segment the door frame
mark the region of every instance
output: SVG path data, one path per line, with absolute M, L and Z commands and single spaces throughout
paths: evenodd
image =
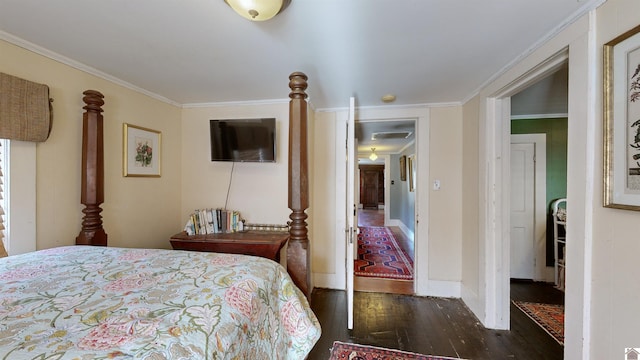
M 510 326 L 510 245 L 509 241 L 510 193 L 510 181 L 511 97 L 543 78 L 556 71 L 569 60 L 569 53 L 566 48 L 558 52 L 485 98 L 484 107 L 487 122 L 480 135 L 484 142 L 484 149 L 487 161 L 486 176 L 480 187 L 486 189 L 484 194 L 486 201 L 481 202 L 480 217 L 481 233 L 485 240 L 481 256 L 485 258 L 481 265 L 485 280 L 484 289 L 485 298 L 484 309 L 484 325 L 489 328 L 509 330 Z
M 546 199 L 546 134 L 511 134 L 511 144 L 524 143 L 533 143 L 535 152 L 534 169 L 535 194 L 534 197 L 534 244 L 536 264 L 535 267 L 534 280 L 539 281 L 552 281 L 553 275 L 552 268 L 546 266 Z
M 429 109 L 424 107 L 390 108 L 375 107 L 377 108 L 356 108 L 356 122 L 413 120 L 415 124 L 415 152 L 417 161 L 416 168 L 416 179 L 429 179 L 429 149 L 428 145 L 429 133 Z M 433 295 L 434 284 L 429 282 L 428 269 L 428 246 L 429 192 L 426 186 L 416 186 L 414 209 L 414 294 L 419 295 Z M 383 155 L 385 162 L 385 225 L 389 224 L 388 216 L 390 208 L 389 200 L 390 178 L 389 174 L 390 164 L 390 155 Z M 445 294 L 452 294 L 456 292 L 447 288 L 439 292 Z

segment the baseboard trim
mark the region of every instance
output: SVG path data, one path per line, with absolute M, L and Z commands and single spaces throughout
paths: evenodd
M 461 282 L 451 281 L 428 280 L 427 285 L 426 294 L 423 295 L 430 296 L 452 298 L 461 298 Z
M 486 324 L 486 321 L 484 317 L 484 309 L 481 303 L 477 293 L 462 285 L 461 290 L 462 300 L 475 316 L 482 324 Z
M 346 280 L 344 276 L 340 277 L 336 274 L 322 273 L 312 273 L 314 287 L 332 289 L 342 290 L 346 290 Z
M 401 220 L 397 219 L 389 219 L 389 220 L 386 225 L 387 226 L 392 226 L 399 227 L 400 229 L 404 234 L 406 236 L 412 239 L 415 239 L 414 234 L 414 232 L 409 229 Z

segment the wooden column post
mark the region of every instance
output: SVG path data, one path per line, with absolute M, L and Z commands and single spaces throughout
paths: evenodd
M 103 228 L 101 214 L 102 210 L 100 206 L 104 200 L 104 172 L 103 149 L 103 119 L 101 106 L 104 105 L 103 96 L 100 92 L 93 90 L 88 90 L 84 93 L 83 101 L 85 102 L 83 118 L 82 163 L 81 198 L 81 203 L 86 206 L 82 211 L 84 215 L 82 223 L 82 229 L 76 239 L 76 245 L 90 245 L 107 246 L 107 235 Z
M 305 212 L 309 205 L 307 142 L 307 95 L 305 91 L 307 87 L 307 76 L 300 72 L 294 72 L 289 77 L 290 97 L 289 142 L 289 184 L 288 205 L 292 212 L 290 216 L 290 234 L 287 252 L 287 262 L 288 270 L 294 282 L 309 299 L 311 288 L 310 275 L 310 254 L 307 224 L 306 220 L 308 216 Z

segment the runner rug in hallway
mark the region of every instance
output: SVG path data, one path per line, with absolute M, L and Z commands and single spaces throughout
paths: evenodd
M 515 305 L 554 338 L 559 344 L 564 345 L 564 305 L 538 303 L 517 301 L 512 301 Z
M 392 232 L 386 227 L 360 227 L 360 233 L 358 236 L 358 257 L 355 261 L 355 276 L 372 277 L 392 279 L 409 280 L 413 280 L 413 263 L 403 250 L 400 247 Z
M 354 360 L 358 359 L 369 360 L 449 360 L 458 359 L 458 358 L 424 355 L 408 352 L 377 347 L 346 343 L 335 341 L 331 352 L 330 360 Z

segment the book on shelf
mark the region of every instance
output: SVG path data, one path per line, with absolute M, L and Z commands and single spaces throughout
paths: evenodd
M 196 209 L 189 217 L 185 225 L 184 230 L 188 235 L 204 235 L 208 234 L 244 231 L 244 221 L 241 217 L 240 212 L 235 210 L 205 208 L 203 209 Z
M 221 221 L 222 225 L 220 230 L 222 230 L 219 232 L 226 233 L 227 231 L 227 212 L 225 211 L 221 211 Z
M 204 210 L 200 210 L 204 213 L 205 221 L 206 219 L 205 225 L 206 229 L 206 233 L 209 234 L 214 232 L 213 223 L 213 217 L 212 212 L 208 209 L 202 209 Z

